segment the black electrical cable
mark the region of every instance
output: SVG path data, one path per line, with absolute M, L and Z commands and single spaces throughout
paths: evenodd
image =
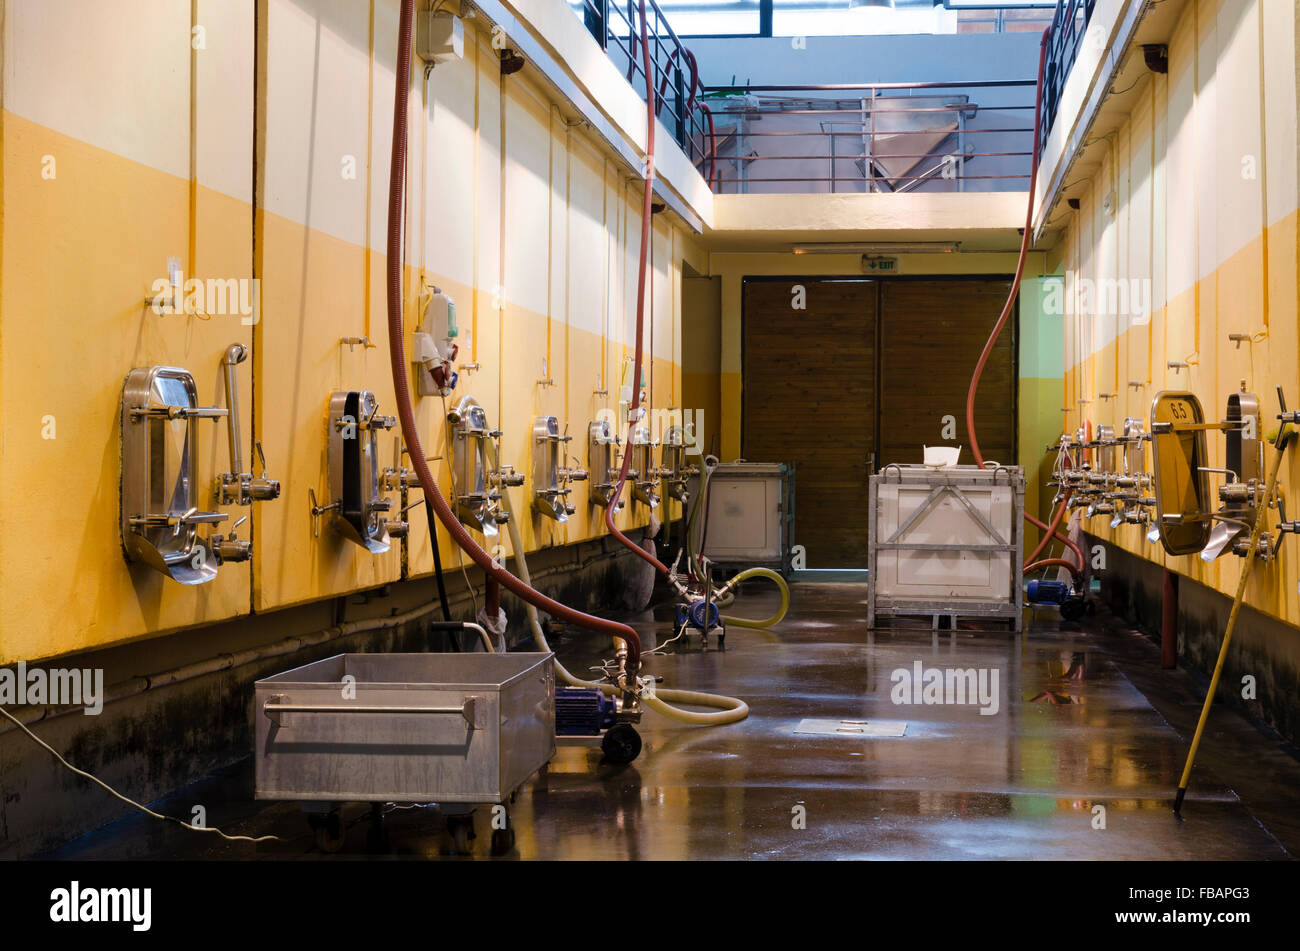
M 434 563 L 435 575 L 442 615 L 445 622 L 452 622 L 449 602 L 445 586 L 437 529 L 437 520 L 431 502 L 426 498 L 424 502 Z M 463 652 L 463 647 L 458 638 L 452 633 L 448 631 L 448 640 L 457 652 Z
M 437 521 L 431 502 L 426 498 L 424 502 L 434 563 L 436 580 L 441 609 L 444 621 L 452 621 L 450 608 L 443 575 L 443 569 L 439 546 L 439 542 L 437 530 Z

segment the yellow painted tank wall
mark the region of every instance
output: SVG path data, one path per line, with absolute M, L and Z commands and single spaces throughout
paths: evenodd
M 325 598 L 433 572 L 422 506 L 412 508 L 410 538 L 375 556 L 341 539 L 327 522 L 314 538 L 307 490 L 326 496 L 327 403 L 334 389 L 371 389 L 384 413 L 394 414 L 385 309 L 387 193 L 398 10 L 397 0 L 194 0 L 5 0 L 3 8 L 3 200 L 0 230 L 0 424 L 6 463 L 0 470 L 0 584 L 7 606 L 0 623 L 0 662 L 50 657 Z M 472 393 L 503 432 L 503 461 L 530 473 L 532 420 L 544 412 L 570 424 L 572 454 L 586 466 L 585 430 L 599 408 L 612 408 L 633 345 L 641 188 L 633 173 L 605 144 L 566 119 L 526 71 L 501 79 L 497 52 L 470 20 L 463 60 L 412 71 L 404 256 L 407 349 L 423 289 L 436 284 L 455 299 L 463 335 L 460 384 L 449 402 Z M 283 495 L 249 511 L 254 561 L 223 566 L 215 582 L 189 589 L 123 559 L 118 531 L 119 406 L 122 381 L 131 368 L 169 363 L 193 371 L 204 403 L 224 406 L 219 357 L 236 340 L 254 354 L 240 369 L 245 452 L 258 438 Z M 702 252 L 681 221 L 664 213 L 655 219 L 646 342 L 654 351 L 646 373 L 652 409 L 681 404 L 681 261 L 703 270 Z M 259 280 L 261 297 L 256 323 L 235 315 L 157 316 L 143 300 L 174 256 L 188 278 Z M 571 497 L 579 513 L 563 527 L 529 514 L 530 485 L 511 492 L 529 549 L 587 540 L 605 531 L 580 482 Z M 201 425 L 201 480 L 228 468 L 224 425 Z M 444 455 L 443 403 L 434 397 L 416 406 L 428 455 Z M 624 529 L 648 523 L 648 510 L 632 503 L 618 519 Z M 381 462 L 392 459 L 397 430 L 380 436 Z M 451 487 L 442 461 L 434 467 L 444 493 Z M 370 346 L 344 345 L 343 337 L 367 337 Z M 444 560 L 457 561 L 443 532 Z
M 1227 397 L 1242 385 L 1260 396 L 1266 431 L 1277 411 L 1276 386 L 1283 386 L 1291 409 L 1300 403 L 1300 362 L 1297 335 L 1297 133 L 1296 6 L 1271 0 L 1199 0 L 1188 5 L 1169 44 L 1169 72 L 1144 78 L 1136 108 L 1112 137 L 1103 167 L 1089 174 L 1090 183 L 1067 227 L 1060 251 L 1066 275 L 1066 406 L 1086 398 L 1085 419 L 1120 426 L 1127 415 L 1149 420 L 1150 402 L 1160 390 L 1190 390 L 1199 397 L 1209 421 L 1223 419 Z M 1169 557 L 1134 525 L 1111 529 L 1102 518 L 1093 518 L 1086 529 L 1126 549 L 1233 596 L 1243 561 L 1229 554 L 1207 565 L 1195 556 Z M 1255 566 L 1245 601 L 1263 612 L 1295 624 L 1300 618 L 1300 545 L 1287 536 L 1276 560 Z M 1098 306 L 1118 280 L 1127 290 L 1149 288 L 1150 320 L 1137 308 Z M 1300 511 L 1300 454 L 1292 451 L 1281 472 L 1289 517 Z M 1224 466 L 1224 438 L 1211 432 L 1207 438 L 1211 466 Z M 1238 348 L 1229 334 L 1251 334 Z M 1068 417 L 1071 430 L 1080 423 L 1077 411 Z

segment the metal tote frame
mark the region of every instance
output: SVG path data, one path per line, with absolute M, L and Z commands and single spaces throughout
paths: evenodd
M 1012 631 L 1021 632 L 1023 624 L 1023 543 L 1024 480 L 1017 468 L 1000 466 L 993 470 L 993 482 L 997 482 L 998 472 L 1007 472 L 1009 485 L 1015 493 L 1013 509 L 1013 540 L 1004 539 L 977 510 L 961 490 L 962 486 L 949 482 L 934 485 L 925 501 L 909 516 L 887 540 L 878 542 L 877 527 L 879 523 L 879 486 L 887 481 L 891 469 L 898 471 L 898 483 L 903 484 L 904 469 L 926 469 L 921 467 L 890 464 L 869 479 L 871 515 L 868 544 L 869 587 L 868 596 L 868 628 L 874 628 L 878 616 L 930 615 L 933 629 L 937 629 L 939 617 L 949 616 L 955 629 L 957 618 L 979 619 L 1002 618 L 1012 621 Z M 925 598 L 877 597 L 878 556 L 881 551 L 951 551 L 1007 552 L 1011 554 L 1011 594 L 1009 599 L 970 599 L 937 601 Z M 908 542 L 902 539 L 913 524 L 947 493 L 957 498 L 991 540 L 989 544 L 948 544 Z

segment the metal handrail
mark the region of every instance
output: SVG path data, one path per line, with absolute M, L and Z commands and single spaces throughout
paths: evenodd
M 1040 148 L 1045 148 L 1049 133 L 1057 116 L 1065 83 L 1075 62 L 1093 12 L 1096 0 L 1059 0 L 1049 30 L 1048 45 L 1044 76 L 1043 105 L 1043 133 Z
M 656 91 L 656 114 L 694 165 L 704 173 L 709 172 L 709 108 L 700 99 L 703 91 L 694 57 L 681 41 L 655 0 L 646 0 L 647 33 L 651 48 L 651 81 Z M 634 0 L 582 0 L 573 6 L 594 38 L 620 67 L 630 85 L 644 98 L 646 82 L 645 68 L 636 50 L 640 39 L 639 4 Z
M 713 144 L 718 172 L 713 183 L 716 192 L 868 192 L 941 191 L 1009 189 L 1028 184 L 1032 153 L 1035 80 L 993 80 L 775 85 L 749 84 L 703 87 L 718 125 L 706 138 Z
M 997 129 L 998 121 L 983 122 L 981 128 L 965 128 L 965 120 L 979 113 L 1032 115 L 1032 98 L 1024 105 L 957 103 L 950 106 L 900 106 L 892 96 L 889 117 L 961 111 L 958 152 L 948 156 L 915 152 L 871 156 L 877 136 L 932 135 L 933 129 L 875 129 L 875 111 L 866 106 L 890 91 L 1034 89 L 1035 80 L 946 81 L 772 85 L 768 84 L 704 85 L 694 57 L 682 42 L 656 0 L 646 0 L 646 31 L 651 45 L 650 80 L 656 91 L 656 115 L 715 192 L 747 190 L 749 183 L 802 182 L 811 189 L 828 181 L 834 191 L 842 183 L 867 190 L 898 190 L 900 186 L 946 188 L 941 182 L 991 181 L 1028 180 L 1031 152 L 995 145 L 978 152 L 965 136 L 1033 135 L 1025 123 Z M 645 97 L 646 71 L 638 51 L 640 36 L 640 0 L 569 0 L 572 8 L 640 96 Z M 738 137 L 751 144 L 767 136 L 810 136 L 830 140 L 830 155 L 718 155 L 718 149 L 737 139 L 737 128 L 717 129 L 714 119 L 745 120 L 767 115 L 823 117 L 821 131 L 745 130 Z M 1045 100 L 1046 129 L 1059 99 L 1059 87 L 1075 56 L 1095 0 L 1058 0 L 1051 26 L 1056 68 L 1046 79 L 1057 81 L 1054 97 Z M 742 169 L 754 160 L 831 161 L 831 174 L 751 178 Z M 718 101 L 729 96 L 756 96 L 771 103 L 774 92 L 807 99 L 806 108 L 770 110 L 736 107 Z M 942 161 L 921 173 L 916 167 L 897 175 L 878 168 L 873 158 L 916 159 L 915 166 L 931 155 Z M 1015 170 L 970 175 L 965 165 L 976 159 L 994 160 L 994 165 L 1015 159 Z M 836 130 L 835 115 L 850 113 L 862 117 L 858 134 Z M 847 154 L 837 154 L 833 143 L 851 135 L 863 138 L 863 148 Z M 836 162 L 862 162 L 862 176 L 837 173 Z M 861 92 L 852 100 L 801 94 Z
M 778 85 L 738 84 L 740 85 L 704 86 L 706 92 L 783 92 L 866 90 L 953 88 L 964 89 L 975 87 L 986 88 L 1035 86 L 1035 80 L 1026 80 L 948 81 L 847 83 Z

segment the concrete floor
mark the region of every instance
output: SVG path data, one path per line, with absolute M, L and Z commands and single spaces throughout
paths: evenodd
M 1083 630 L 1064 631 L 1054 613 L 1041 611 L 1030 632 L 895 630 L 866 631 L 864 585 L 795 585 L 790 614 L 775 634 L 732 628 L 723 651 L 675 643 L 677 653 L 648 662 L 668 686 L 728 693 L 746 699 L 752 715 L 740 725 L 712 728 L 684 726 L 648 713 L 641 727 L 646 749 L 629 767 L 602 765 L 598 750 L 562 747 L 546 771 L 523 788 L 511 810 L 518 845 L 509 858 L 588 859 L 880 858 L 885 859 L 1284 859 L 1300 853 L 1300 764 L 1280 738 L 1223 706 L 1214 710 L 1180 822 L 1169 809 L 1204 689 L 1186 673 L 1160 671 L 1155 645 L 1111 620 L 1090 621 Z M 132 814 L 45 856 L 49 858 L 453 858 L 445 824 L 434 807 L 390 807 L 377 837 L 368 806 L 354 803 L 343 810 L 349 832 L 339 855 L 323 854 L 295 804 L 252 802 L 250 759 L 158 803 L 158 811 L 188 818 L 195 803 L 205 806 L 208 824 L 241 834 L 282 836 L 283 842 L 231 843 Z M 891 675 L 918 662 L 926 668 L 982 668 L 999 672 L 998 711 L 987 716 L 971 705 L 894 705 Z M 906 720 L 905 736 L 871 738 L 795 734 L 803 718 Z M 558 649 L 575 674 L 600 660 L 593 639 L 577 634 Z M 670 606 L 632 620 L 650 643 L 670 636 Z M 733 611 L 761 616 L 774 602 L 766 593 L 745 596 Z M 488 859 L 487 815 L 480 813 L 472 858 Z

